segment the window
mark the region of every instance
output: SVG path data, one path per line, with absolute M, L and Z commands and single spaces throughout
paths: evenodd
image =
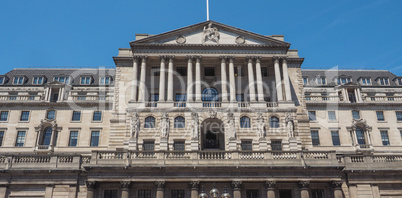
M 51 142 L 52 132 L 52 127 L 48 127 L 46 128 L 45 128 L 42 135 L 40 145 L 44 145 L 49 146 Z
M 316 121 L 316 112 L 314 111 L 308 111 L 309 120 L 312 121 Z
M 145 118 L 144 128 L 155 128 L 155 118 L 153 117 L 149 117 Z
M 146 151 L 154 151 L 154 141 L 144 141 L 143 146 L 143 150 Z
M 8 120 L 8 116 L 9 112 L 7 111 L 1 111 L 0 116 L 0 121 L 7 121 Z
M 308 78 L 307 77 L 303 77 L 303 84 L 306 85 L 308 84 Z
M 4 138 L 4 134 L 5 132 L 4 131 L 0 131 L 0 148 L 2 146 L 3 138 Z
M 360 119 L 360 115 L 359 111 L 355 110 L 353 110 L 352 113 L 353 119 Z
M 24 131 L 18 131 L 17 135 L 16 144 L 15 146 L 18 147 L 23 147 L 24 145 L 25 140 L 25 136 L 26 132 Z
M 158 67 L 152 67 L 151 70 L 151 76 L 160 76 L 160 68 Z
M 60 76 L 58 77 L 54 77 L 54 81 L 57 81 L 61 83 L 69 84 L 70 80 L 70 78 L 65 76 Z
M 159 94 L 151 94 L 150 97 L 150 101 L 155 102 L 159 101 Z
M 339 146 L 340 144 L 339 132 L 337 131 L 331 131 L 332 141 L 333 145 L 335 146 Z
M 43 79 L 45 78 L 42 77 L 34 77 L 33 80 L 33 84 L 38 85 L 42 85 L 44 81 Z
M 239 102 L 243 102 L 244 100 L 244 95 L 242 94 L 237 94 L 236 96 L 236 100 Z
M 138 190 L 138 198 L 151 198 L 151 190 Z
M 100 85 L 110 85 L 111 81 L 111 77 L 100 77 L 100 83 L 99 81 Z
M 271 147 L 272 151 L 282 151 L 282 144 L 281 140 L 274 140 L 272 141 L 271 142 Z
M 118 190 L 105 190 L 104 193 L 104 198 L 118 198 Z
M 312 195 L 310 196 L 313 198 L 325 198 L 324 194 L 324 190 L 322 189 L 312 189 L 311 192 Z
M 185 128 L 185 119 L 186 118 L 179 116 L 175 118 L 174 123 L 174 128 Z
M 176 94 L 176 96 L 175 100 L 181 102 L 183 102 L 187 100 L 187 95 L 185 94 Z
M 235 67 L 234 69 L 234 73 L 235 77 L 239 76 L 243 76 L 242 71 L 242 67 Z
M 364 85 L 371 85 L 371 79 L 367 77 L 362 77 L 360 80 L 361 84 Z
M 345 84 L 351 82 L 351 78 L 349 77 L 339 77 L 341 78 L 337 78 L 337 84 Z
M 397 83 L 398 85 L 402 85 L 402 78 L 399 78 L 397 79 Z M 1 82 L 1 79 L 0 79 L 0 82 Z M 1 78 L 1 77 L 0 77 Z M 0 83 L 1 84 L 1 83 Z
M 246 198 L 259 198 L 259 190 L 251 189 L 253 190 L 246 190 Z
M 72 121 L 80 121 L 81 119 L 81 112 L 79 111 L 74 111 L 73 110 Z
M 262 78 L 263 77 L 267 77 L 268 75 L 268 68 L 266 67 L 261 67 Z
M 102 119 L 102 112 L 100 111 L 94 111 L 93 116 L 93 121 L 101 121 Z
M 326 78 L 324 77 L 320 77 L 316 79 L 317 84 L 320 85 L 326 85 Z
M 23 111 L 21 112 L 20 121 L 28 121 L 29 119 L 29 113 L 31 112 L 27 111 Z
M 75 147 L 77 146 L 78 138 L 78 131 L 72 131 L 70 132 L 69 145 L 71 147 Z
M 269 121 L 271 129 L 272 128 L 279 128 L 279 118 L 275 117 L 271 117 Z
M 359 128 L 361 127 L 356 127 L 356 132 L 357 140 L 359 145 L 364 145 L 366 144 L 365 139 L 365 137 L 363 129 Z
M 245 116 L 243 117 L 241 117 L 240 120 L 240 127 L 243 128 L 250 128 L 250 118 Z
M 204 76 L 215 76 L 215 68 L 213 67 L 205 67 L 204 70 Z
M 376 112 L 377 116 L 377 120 L 380 121 L 384 121 L 385 120 L 384 116 L 383 111 L 378 111 Z
M 318 131 L 314 130 L 315 131 L 311 131 L 312 142 L 313 146 L 321 145 L 320 144 L 319 135 Z
M 5 77 L 0 77 L 0 85 L 3 85 L 5 82 Z
M 252 141 L 246 140 L 248 141 L 241 141 L 241 147 L 242 151 L 251 151 L 252 149 Z
M 100 133 L 99 131 L 92 131 L 91 134 L 90 146 L 93 147 L 97 147 L 99 145 L 99 141 Z
M 388 131 L 384 130 L 383 130 L 379 132 L 381 133 L 382 144 L 385 146 L 391 145 L 390 144 L 390 143 L 388 135 Z
M 171 193 L 171 197 L 174 198 L 184 198 L 184 195 L 185 191 L 183 190 L 172 190 Z
M 335 111 L 328 111 L 328 117 L 330 121 L 336 121 L 336 116 Z
M 81 77 L 80 85 L 81 84 L 82 85 L 90 85 L 91 83 L 91 77 L 87 76 L 88 77 Z
M 384 85 L 389 85 L 389 83 L 388 78 L 378 78 L 377 82 L 379 83 L 377 84 Z
M 178 67 L 177 66 L 176 71 L 180 76 L 187 76 L 187 68 L 185 67 Z
M 47 113 L 46 118 L 50 120 L 54 119 L 55 117 L 55 110 L 49 110 Z
M 397 121 L 402 121 L 402 111 L 397 111 L 396 113 Z
M 218 91 L 214 88 L 207 88 L 202 91 L 202 101 L 219 101 Z
M 174 141 L 174 146 L 173 144 L 174 150 L 175 151 L 185 151 L 185 142 L 183 141 Z
M 16 85 L 22 85 L 24 82 L 24 77 L 14 77 L 14 79 L 13 84 Z
M 280 189 L 279 192 L 279 198 L 292 198 L 292 190 L 290 189 Z

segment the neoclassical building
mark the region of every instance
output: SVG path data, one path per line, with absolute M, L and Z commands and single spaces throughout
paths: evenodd
M 130 48 L 120 48 L 117 56 L 113 57 L 116 67 L 112 69 L 14 69 L 0 77 L 0 197 L 131 198 L 181 198 L 216 197 L 219 190 L 219 197 L 253 198 L 394 198 L 402 196 L 402 77 L 383 70 L 301 70 L 303 60 L 282 35 L 261 35 L 213 21 L 207 21 L 157 35 L 137 34 L 136 40 L 129 43 Z

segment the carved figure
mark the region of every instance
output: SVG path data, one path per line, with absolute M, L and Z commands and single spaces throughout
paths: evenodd
M 294 137 L 294 125 L 292 115 L 289 113 L 288 113 L 285 120 L 287 125 L 287 129 L 288 135 L 289 138 Z
M 212 28 L 212 23 L 209 23 L 207 28 L 206 25 L 203 30 L 202 44 L 209 40 L 214 42 L 219 43 L 220 35 L 220 34 L 217 28 L 213 27 Z
M 228 113 L 228 122 L 229 134 L 229 138 L 235 138 L 236 136 L 235 122 L 234 118 L 233 113 Z
M 194 113 L 190 114 L 192 115 L 192 137 L 194 138 L 198 138 L 199 124 L 199 120 L 198 113 Z
M 161 137 L 167 137 L 169 133 L 170 126 L 169 122 L 170 123 L 168 116 L 168 113 L 164 112 L 162 115 L 160 127 L 161 131 Z
M 138 115 L 138 113 L 134 112 L 136 113 L 133 113 L 131 120 L 131 137 L 136 138 L 137 138 L 139 131 L 140 127 L 140 123 Z
M 259 114 L 258 112 L 257 121 L 257 130 L 259 138 L 264 138 L 265 136 L 265 125 L 263 116 L 261 112 Z
M 212 109 L 209 109 L 210 118 L 212 119 L 216 118 L 217 112 L 216 110 L 215 112 L 215 110 L 211 108 Z

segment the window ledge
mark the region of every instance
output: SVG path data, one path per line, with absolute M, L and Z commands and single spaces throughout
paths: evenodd
M 387 123 L 387 121 L 377 121 L 377 123 Z

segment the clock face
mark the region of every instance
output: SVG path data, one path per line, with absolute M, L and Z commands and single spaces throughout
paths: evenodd
M 238 36 L 235 41 L 237 44 L 244 44 L 245 42 L 245 38 L 241 36 Z

